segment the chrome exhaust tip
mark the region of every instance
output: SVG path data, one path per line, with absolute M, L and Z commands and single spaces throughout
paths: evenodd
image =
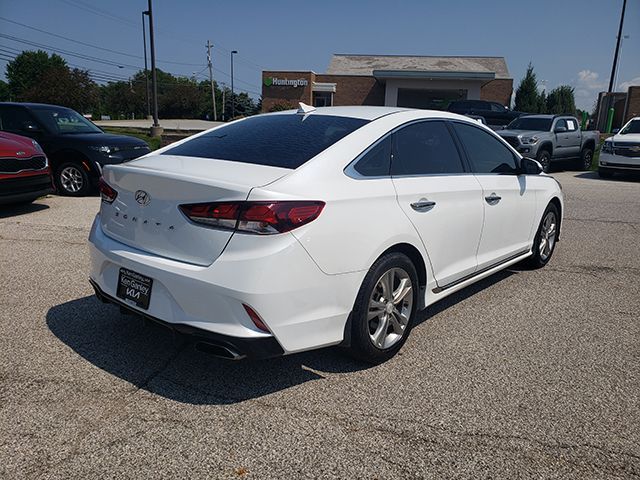
M 221 345 L 213 343 L 205 342 L 198 342 L 195 346 L 196 350 L 209 354 L 216 357 L 235 361 L 243 359 L 247 356 L 239 353 L 226 346 Z

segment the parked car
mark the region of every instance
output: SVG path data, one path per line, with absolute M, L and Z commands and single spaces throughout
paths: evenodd
M 536 268 L 547 264 L 559 239 L 564 197 L 556 180 L 544 174 L 536 160 L 524 159 L 490 129 L 466 117 L 443 112 L 382 107 L 302 107 L 298 110 L 253 116 L 209 130 L 127 164 L 105 166 L 100 187 L 103 203 L 90 232 L 91 281 L 98 298 L 195 336 L 202 347 L 225 358 L 267 357 L 338 344 L 348 345 L 353 355 L 371 362 L 385 361 L 399 350 L 416 320 L 417 312 L 452 293 L 524 259 Z
M 86 195 L 97 182 L 104 165 L 124 163 L 147 153 L 151 150 L 145 142 L 135 137 L 107 134 L 94 124 L 75 111 L 68 108 L 52 105 L 28 103 L 0 103 L 0 130 L 26 136 L 36 140 L 42 147 L 50 162 L 58 192 L 64 195 L 79 196 Z
M 54 191 L 52 178 L 47 158 L 39 144 L 34 140 L 24 137 L 0 131 L 0 204 L 29 203 L 40 197 L 48 194 Z
M 542 166 L 545 172 L 549 172 L 552 162 L 558 160 L 576 160 L 579 170 L 590 170 L 595 149 L 599 142 L 599 131 L 581 131 L 579 121 L 574 116 L 560 115 L 525 115 L 515 120 L 504 129 L 496 132 L 520 153 L 525 156 L 537 159 Z
M 516 118 L 523 114 L 522 112 L 513 111 L 500 103 L 480 100 L 458 100 L 450 103 L 448 107 L 449 112 L 465 115 L 484 118 L 486 124 L 495 127 L 501 127 L 506 125 Z
M 598 173 L 601 177 L 606 178 L 613 176 L 616 172 L 621 173 L 640 172 L 640 117 L 634 117 L 618 132 L 605 140 L 600 153 Z

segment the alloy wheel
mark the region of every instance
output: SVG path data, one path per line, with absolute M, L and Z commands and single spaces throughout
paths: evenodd
M 553 250 L 556 241 L 557 227 L 557 220 L 556 215 L 553 211 L 549 211 L 544 218 L 540 234 L 539 252 L 541 260 L 544 262 L 549 258 Z
M 367 320 L 370 339 L 374 346 L 380 349 L 386 349 L 391 347 L 401 340 L 407 330 L 408 324 L 411 317 L 413 305 L 413 285 L 409 275 L 403 268 L 392 268 L 384 273 L 375 285 L 368 305 Z
M 74 166 L 66 166 L 60 173 L 60 182 L 63 188 L 68 192 L 72 193 L 76 193 L 80 191 L 84 186 L 84 182 L 83 175 L 79 168 Z

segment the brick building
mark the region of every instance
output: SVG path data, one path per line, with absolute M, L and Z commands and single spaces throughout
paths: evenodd
M 281 109 L 297 107 L 298 101 L 315 106 L 362 105 L 381 105 L 420 108 L 445 109 L 451 101 L 462 99 L 477 99 L 494 101 L 509 106 L 513 88 L 513 82 L 503 57 L 455 57 L 334 54 L 326 74 L 320 74 L 310 71 L 263 71 L 262 106 L 265 112 Z

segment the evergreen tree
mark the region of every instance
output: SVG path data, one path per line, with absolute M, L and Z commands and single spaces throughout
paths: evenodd
M 530 62 L 525 76 L 521 81 L 516 91 L 514 110 L 529 113 L 537 113 L 539 110 L 539 96 L 536 75 Z
M 550 92 L 546 102 L 547 106 L 547 112 L 554 114 L 567 114 L 574 115 L 576 111 L 574 93 L 574 89 L 567 85 L 563 85 L 554 89 Z

